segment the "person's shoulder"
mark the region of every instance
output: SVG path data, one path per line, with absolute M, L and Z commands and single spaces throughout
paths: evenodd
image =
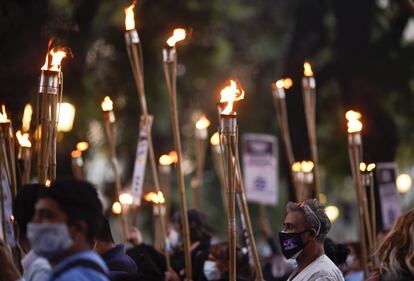
M 336 265 L 325 255 L 323 255 L 318 259 L 317 263 L 314 264 L 313 273 L 309 279 L 309 281 L 344 281 L 343 275 Z
M 74 281 L 72 280 L 81 281 L 109 281 L 108 277 L 103 274 L 92 269 L 87 268 L 83 267 L 73 267 L 55 279 L 52 280 L 55 281 Z

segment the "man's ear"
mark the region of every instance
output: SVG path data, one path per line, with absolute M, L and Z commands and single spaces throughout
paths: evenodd
M 317 231 L 315 229 L 311 228 L 309 232 L 312 239 L 312 240 L 316 240 L 317 236 Z

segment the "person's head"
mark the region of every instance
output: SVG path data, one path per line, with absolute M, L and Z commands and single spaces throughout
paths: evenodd
M 17 193 L 15 198 L 13 202 L 13 214 L 17 227 L 18 242 L 23 253 L 27 253 L 31 248 L 30 244 L 26 237 L 27 225 L 32 219 L 34 215 L 35 211 L 35 204 L 38 199 L 40 194 L 45 190 L 45 186 L 40 184 L 29 184 L 23 186 Z
M 95 189 L 90 183 L 73 179 L 57 180 L 40 196 L 35 206 L 35 213 L 31 224 L 28 225 L 28 231 L 27 235 L 36 253 L 47 258 L 52 261 L 60 260 L 74 253 L 90 248 L 101 223 L 102 210 L 102 206 Z
M 229 246 L 228 242 L 222 242 L 210 246 L 208 261 L 205 261 L 204 266 L 204 274 L 207 280 L 217 280 L 227 276 L 229 271 Z M 241 277 L 248 278 L 250 277 L 251 273 L 248 256 L 238 247 L 236 249 L 236 257 L 237 275 Z
M 212 229 L 208 222 L 208 219 L 206 214 L 197 209 L 189 209 L 187 212 L 190 234 L 190 238 L 191 242 L 198 242 L 196 241 L 203 242 L 210 241 L 212 234 Z M 181 212 L 176 212 L 173 218 L 173 222 L 177 231 L 181 234 L 182 227 L 181 220 Z
M 317 248 L 323 250 L 322 245 L 326 236 L 330 229 L 331 223 L 325 212 L 324 207 L 315 199 L 309 199 L 300 203 L 289 202 L 287 205 L 287 212 L 283 226 L 283 230 L 279 233 L 279 237 L 284 255 L 288 258 L 297 258 L 302 253 L 307 253 L 307 251 L 313 251 Z
M 377 254 L 381 262 L 380 267 L 380 272 L 389 272 L 395 275 L 399 275 L 407 271 L 408 274 L 414 275 L 414 210 L 413 208 L 399 217 L 395 222 L 393 226 L 378 248 Z
M 102 254 L 114 247 L 114 243 L 115 243 L 111 232 L 110 225 L 107 219 L 106 219 L 103 215 L 101 219 L 102 223 L 101 226 L 98 231 L 95 237 L 95 240 L 94 249 L 98 254 Z

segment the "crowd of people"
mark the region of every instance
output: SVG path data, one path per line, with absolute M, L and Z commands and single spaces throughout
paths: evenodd
M 185 274 L 185 258 L 181 236 L 181 214 L 176 214 L 171 218 L 168 239 L 171 267 L 167 266 L 164 255 L 152 246 L 144 242 L 140 231 L 134 227 L 130 229 L 128 246 L 115 243 L 108 220 L 103 215 L 103 209 L 96 190 L 90 183 L 73 179 L 64 179 L 53 182 L 49 189 L 39 184 L 30 184 L 20 189 L 13 203 L 13 213 L 16 225 L 16 244 L 22 260 L 13 260 L 12 249 L 0 240 L 0 281 L 38 281 L 55 280 L 59 281 L 80 280 L 104 281 L 113 280 L 126 281 L 187 280 Z M 260 259 L 265 281 L 356 281 L 365 280 L 359 244 L 355 242 L 344 244 L 337 243 L 328 237 L 331 223 L 325 212 L 324 207 L 315 199 L 309 199 L 302 202 L 288 202 L 284 222 L 278 235 L 272 235 L 268 225 L 261 225 L 262 233 L 272 252 Z M 374 256 L 379 266 L 369 268 L 369 281 L 404 281 L 414 280 L 414 208 L 400 216 L 378 245 Z M 225 241 L 218 241 L 206 215 L 197 209 L 189 209 L 187 215 L 189 220 L 193 281 L 214 280 L 229 280 L 229 244 Z M 238 247 L 236 251 L 237 281 L 256 280 L 249 253 L 246 247 Z

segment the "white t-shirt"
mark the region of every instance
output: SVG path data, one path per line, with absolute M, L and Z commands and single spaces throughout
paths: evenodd
M 343 275 L 333 262 L 325 255 L 322 255 L 311 263 L 300 272 L 296 276 L 296 270 L 289 276 L 288 281 L 344 281 Z

